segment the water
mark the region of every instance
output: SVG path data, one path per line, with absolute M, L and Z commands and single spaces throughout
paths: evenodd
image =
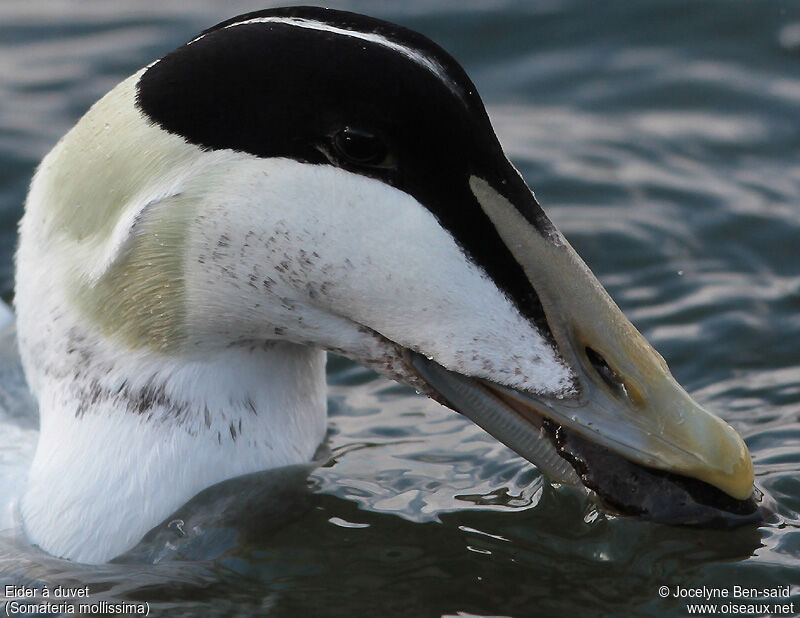
M 722 415 L 744 436 L 754 458 L 757 481 L 777 502 L 781 523 L 731 532 L 686 530 L 603 516 L 576 495 L 545 485 L 536 470 L 462 418 L 339 357 L 330 360 L 331 462 L 309 474 L 297 470 L 240 481 L 221 495 L 200 497 L 201 504 L 244 504 L 249 518 L 234 509 L 229 519 L 208 520 L 208 509 L 187 509 L 180 522 L 156 531 L 148 547 L 161 557 L 157 565 L 142 564 L 134 553 L 125 564 L 85 567 L 47 558 L 12 536 L 0 544 L 0 570 L 11 580 L 90 585 L 93 597 L 149 601 L 154 615 L 386 616 L 495 615 L 686 616 L 683 602 L 658 597 L 658 586 L 795 586 L 793 599 L 800 610 L 800 373 L 796 348 L 800 339 L 800 266 L 796 247 L 800 232 L 800 5 L 792 2 L 652 1 L 430 2 L 407 0 L 401 3 L 329 2 L 403 23 L 436 39 L 462 62 L 484 96 L 501 140 L 549 213 L 633 321 L 668 360 L 677 378 L 705 405 Z M 34 164 L 96 99 L 124 77 L 224 17 L 266 6 L 266 2 L 186 3 L 171 0 L 100 3 L 2 1 L 0 5 L 0 296 L 10 302 L 15 225 Z M 35 417 L 2 416 L 0 475 L 5 492 L 19 487 L 35 440 Z M 180 561 L 178 555 L 218 555 L 201 562 Z

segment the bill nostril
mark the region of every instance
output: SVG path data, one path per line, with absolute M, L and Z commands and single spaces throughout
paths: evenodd
M 587 346 L 584 349 L 586 356 L 593 369 L 612 390 L 614 392 L 627 398 L 629 397 L 625 384 L 622 378 L 612 369 L 603 356 L 591 348 Z

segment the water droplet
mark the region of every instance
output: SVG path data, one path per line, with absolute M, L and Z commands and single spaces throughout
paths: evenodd
M 182 537 L 186 536 L 184 529 L 184 521 L 180 519 L 176 519 L 171 521 L 167 524 L 167 528 L 177 533 Z

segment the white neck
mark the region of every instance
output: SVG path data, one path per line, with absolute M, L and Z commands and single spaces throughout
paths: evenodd
M 25 530 L 30 539 L 51 554 L 86 563 L 102 563 L 133 547 L 142 536 L 202 489 L 231 477 L 274 467 L 309 461 L 324 437 L 326 422 L 324 351 L 285 343 L 256 346 L 239 345 L 201 358 L 170 359 L 116 352 L 105 342 L 89 335 L 66 312 L 52 318 L 65 348 L 46 355 L 49 360 L 26 369 L 40 401 L 41 435 L 21 508 Z M 34 349 L 29 340 L 23 349 Z

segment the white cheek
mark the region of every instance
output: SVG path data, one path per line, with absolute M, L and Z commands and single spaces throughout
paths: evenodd
M 234 330 L 278 325 L 277 335 L 295 335 L 348 351 L 354 344 L 344 324 L 355 322 L 375 330 L 390 340 L 427 355 L 451 370 L 539 392 L 562 393 L 569 389 L 571 375 L 552 348 L 483 272 L 467 259 L 448 232 L 440 226 L 434 215 L 409 195 L 380 182 L 326 165 L 308 165 L 285 159 L 249 160 L 222 183 L 208 181 L 213 194 L 200 222 L 196 223 L 187 262 L 187 275 L 195 280 L 187 287 L 196 304 L 227 303 L 228 328 Z M 190 307 L 199 328 L 213 311 Z M 198 268 L 220 276 L 210 278 L 198 272 Z

